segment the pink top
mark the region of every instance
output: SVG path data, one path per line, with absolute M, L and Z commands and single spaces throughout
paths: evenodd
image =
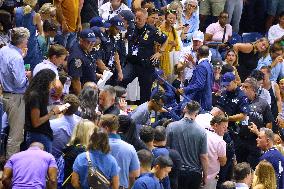
M 226 155 L 226 143 L 222 138 L 222 137 L 213 132 L 209 131 L 207 131 L 207 146 L 209 162 L 208 170 L 208 174 L 207 179 L 213 179 L 216 177 L 220 170 L 220 164 L 218 160 L 218 157 L 225 157 Z
M 222 28 L 218 20 L 218 22 L 210 24 L 206 29 L 206 32 L 205 33 L 213 35 L 212 40 L 212 41 L 216 41 L 221 42 L 224 34 L 224 28 Z M 226 31 L 225 38 L 224 42 L 227 42 L 229 36 L 232 36 L 232 26 L 230 24 L 226 24 Z

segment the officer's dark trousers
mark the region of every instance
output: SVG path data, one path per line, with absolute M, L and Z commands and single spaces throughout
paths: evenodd
M 140 102 L 143 103 L 149 100 L 151 95 L 151 88 L 153 83 L 154 67 L 149 65 L 138 64 L 132 63 L 128 63 L 123 70 L 124 79 L 123 80 L 121 84 L 124 88 L 125 87 L 137 77 L 138 77 L 140 88 Z
M 178 180 L 178 189 L 199 189 L 201 185 L 202 177 L 202 175 L 201 174 L 197 172 L 187 171 L 180 171 L 179 177 Z

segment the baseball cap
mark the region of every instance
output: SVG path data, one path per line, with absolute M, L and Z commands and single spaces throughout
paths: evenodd
M 195 31 L 193 34 L 193 35 L 192 39 L 195 40 L 199 40 L 197 41 L 203 42 L 204 40 L 204 36 L 203 32 L 199 31 Z
M 117 15 L 113 17 L 107 22 L 109 23 L 113 26 L 114 26 L 118 29 L 124 31 L 125 30 L 123 22 L 120 16 Z
M 101 17 L 97 16 L 98 17 L 93 17 L 90 21 L 90 27 L 95 27 L 93 26 L 102 27 L 109 28 L 110 26 L 110 24 L 109 23 L 104 21 Z
M 103 34 L 99 27 L 94 26 L 94 27 L 91 28 L 91 29 L 94 33 L 96 37 L 99 37 L 102 42 L 106 42 L 107 40 L 105 36 Z
M 134 28 L 135 27 L 134 25 L 135 19 L 135 15 L 129 10 L 123 10 L 118 14 L 126 20 L 130 28 Z
M 235 80 L 235 74 L 234 76 L 233 72 L 228 72 L 224 74 L 221 78 L 221 85 L 223 86 L 227 86 L 231 83 L 230 82 Z
M 89 29 L 85 29 L 81 31 L 80 34 L 80 38 L 87 40 L 91 42 L 95 42 L 96 40 L 96 36 L 94 32 L 92 31 L 94 30 Z

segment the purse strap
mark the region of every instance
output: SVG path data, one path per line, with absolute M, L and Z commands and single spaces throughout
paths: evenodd
M 88 166 L 90 167 L 92 167 L 97 168 L 95 167 L 94 167 L 91 160 L 89 151 L 86 152 L 86 157 L 88 161 Z

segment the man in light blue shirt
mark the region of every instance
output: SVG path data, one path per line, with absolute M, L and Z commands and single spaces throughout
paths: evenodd
M 3 98 L 4 110 L 7 114 L 10 128 L 7 146 L 7 159 L 11 156 L 16 153 L 20 151 L 20 145 L 24 138 L 23 133 L 24 126 L 25 120 L 25 105 L 23 97 L 26 89 L 28 85 L 28 80 L 31 76 L 31 71 L 25 71 L 24 61 L 23 58 L 27 52 L 27 45 L 30 34 L 28 29 L 22 27 L 12 28 L 11 35 L 11 43 L 4 47 L 0 49 L 0 60 L 1 64 L 0 69 L 0 79 L 3 90 Z
M 100 127 L 106 129 L 106 130 L 109 134 L 109 142 L 111 149 L 111 155 L 116 159 L 119 166 L 120 167 L 119 178 L 120 187 L 125 188 L 132 188 L 133 183 L 135 182 L 135 178 L 139 176 L 140 172 L 140 166 L 138 157 L 136 152 L 133 146 L 127 143 L 120 139 L 120 137 L 117 133 L 119 126 L 118 116 L 111 114 L 106 114 L 101 117 L 100 123 Z
M 50 119 L 50 124 L 51 128 L 53 131 L 53 137 L 52 152 L 53 156 L 57 159 L 62 155 L 62 150 L 67 146 L 65 145 L 69 142 L 74 128 L 81 119 L 80 117 L 74 114 L 74 113 L 78 111 L 78 109 L 80 102 L 77 96 L 72 94 L 71 94 L 64 96 L 64 104 L 69 102 L 70 106 L 66 111 L 65 111 L 63 116 L 59 118 L 51 120 Z

